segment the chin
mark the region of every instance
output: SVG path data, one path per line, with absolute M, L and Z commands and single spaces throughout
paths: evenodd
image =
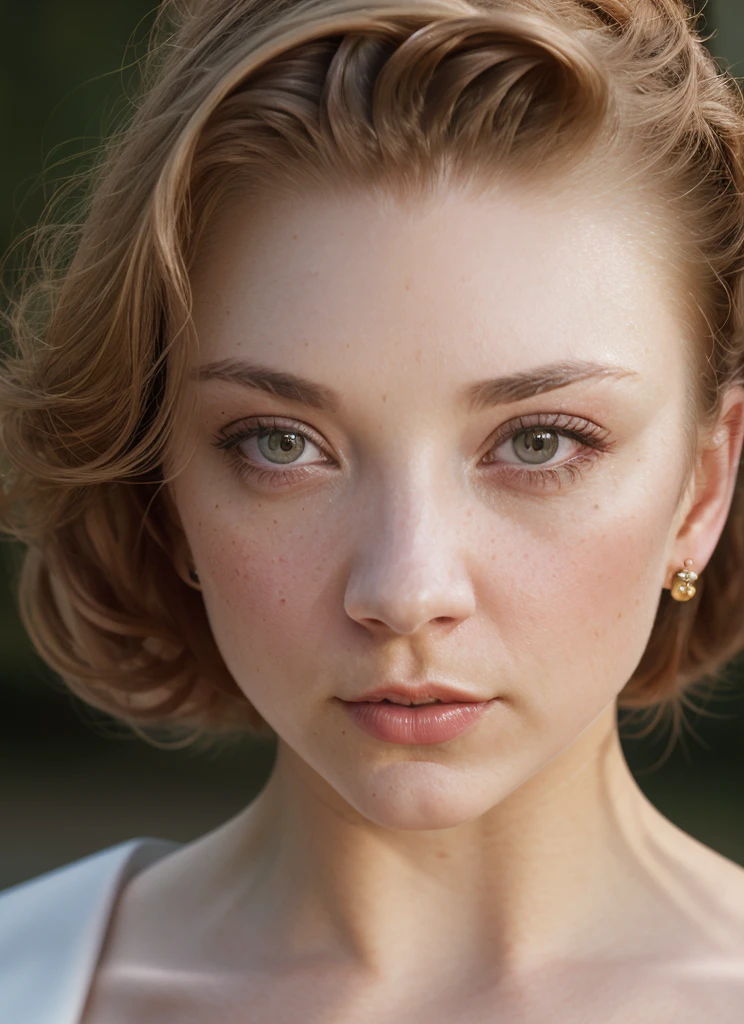
M 405 765 L 389 765 L 373 774 L 364 781 L 347 776 L 339 791 L 344 798 L 361 816 L 383 828 L 406 831 L 432 831 L 454 827 L 479 818 L 486 813 L 506 795 L 490 786 L 488 791 L 465 773 L 439 765 L 418 762 Z

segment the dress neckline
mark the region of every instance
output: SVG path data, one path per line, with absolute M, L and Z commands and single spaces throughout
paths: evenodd
M 151 864 L 179 849 L 184 844 L 160 838 L 140 836 L 100 850 L 0 891 L 0 1020 L 39 1024 L 80 1024 L 119 897 L 128 881 Z

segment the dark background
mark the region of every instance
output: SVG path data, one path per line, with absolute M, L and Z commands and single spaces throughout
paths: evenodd
M 0 888 L 122 840 L 149 835 L 187 841 L 218 825 L 240 809 L 261 787 L 271 767 L 273 746 L 251 740 L 206 754 L 187 750 L 156 750 L 73 698 L 34 653 L 18 619 L 10 579 L 11 562 L 18 550 L 7 542 L 0 546 Z M 135 0 L 0 0 L 0 250 L 35 222 L 55 186 L 84 162 L 113 123 L 132 84 L 133 64 L 143 51 L 155 4 Z M 726 696 L 699 702 L 701 712 L 688 711 L 684 744 L 667 757 L 668 728 L 640 741 L 629 736 L 646 720 L 621 721 L 625 753 L 642 789 L 667 817 L 706 844 L 744 866 L 744 705 L 744 660 L 731 665 L 731 687 Z M 715 55 L 735 66 L 744 58 L 744 4 L 739 0 L 711 0 L 706 9 L 707 26 L 717 33 L 709 44 Z

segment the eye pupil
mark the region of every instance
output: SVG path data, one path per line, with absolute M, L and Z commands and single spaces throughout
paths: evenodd
M 547 461 L 554 456 L 558 448 L 559 439 L 556 432 L 538 427 L 521 430 L 515 437 L 513 443 L 516 454 L 526 462 L 537 463 Z

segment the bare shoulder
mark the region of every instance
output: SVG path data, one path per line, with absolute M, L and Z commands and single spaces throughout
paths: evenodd
M 677 874 L 688 895 L 687 908 L 690 933 L 700 950 L 679 966 L 675 979 L 680 997 L 687 1005 L 678 1020 L 685 1021 L 684 1012 L 699 1020 L 709 1017 L 721 1024 L 733 1024 L 744 1019 L 744 867 L 682 832 L 688 841 L 689 860 L 681 859 L 677 865 L 669 863 L 669 872 Z
M 698 950 L 700 955 L 699 970 L 692 961 L 692 975 L 729 977 L 741 987 L 740 992 L 744 995 L 744 867 L 686 833 L 650 805 L 646 812 L 649 821 L 647 866 L 670 901 L 678 907 L 682 941 L 693 951 Z
M 233 981 L 214 959 L 202 939 L 201 929 L 193 923 L 205 921 L 209 900 L 199 895 L 207 874 L 200 853 L 218 830 L 190 843 L 135 875 L 121 891 L 113 911 L 79 1024 L 168 1024 L 198 1024 L 225 1019 L 235 1001 Z M 205 858 L 207 863 L 218 871 L 217 856 Z
M 662 899 L 649 900 L 646 915 L 634 919 L 635 925 L 628 949 L 611 959 L 577 965 L 544 989 L 545 999 L 572 1009 L 565 1018 L 567 1024 L 578 1019 L 595 1021 L 600 1024 L 698 1024 L 708 1019 L 719 1024 L 740 1024 L 744 1019 L 744 868 L 677 827 L 651 805 L 645 823 L 643 865 Z M 553 1024 L 563 1024 L 564 1018 L 552 1014 Z M 545 1001 L 545 1020 L 550 1019 Z
M 680 913 L 680 946 L 688 951 L 682 956 L 669 958 L 647 990 L 648 999 L 638 1009 L 638 1024 L 660 1020 L 674 1020 L 676 1024 L 695 1024 L 708 1018 L 719 1024 L 739 1024 L 744 1018 L 744 868 L 686 833 L 675 828 L 674 841 L 660 846 L 656 852 L 660 871 L 665 871 L 669 895 L 676 903 Z

